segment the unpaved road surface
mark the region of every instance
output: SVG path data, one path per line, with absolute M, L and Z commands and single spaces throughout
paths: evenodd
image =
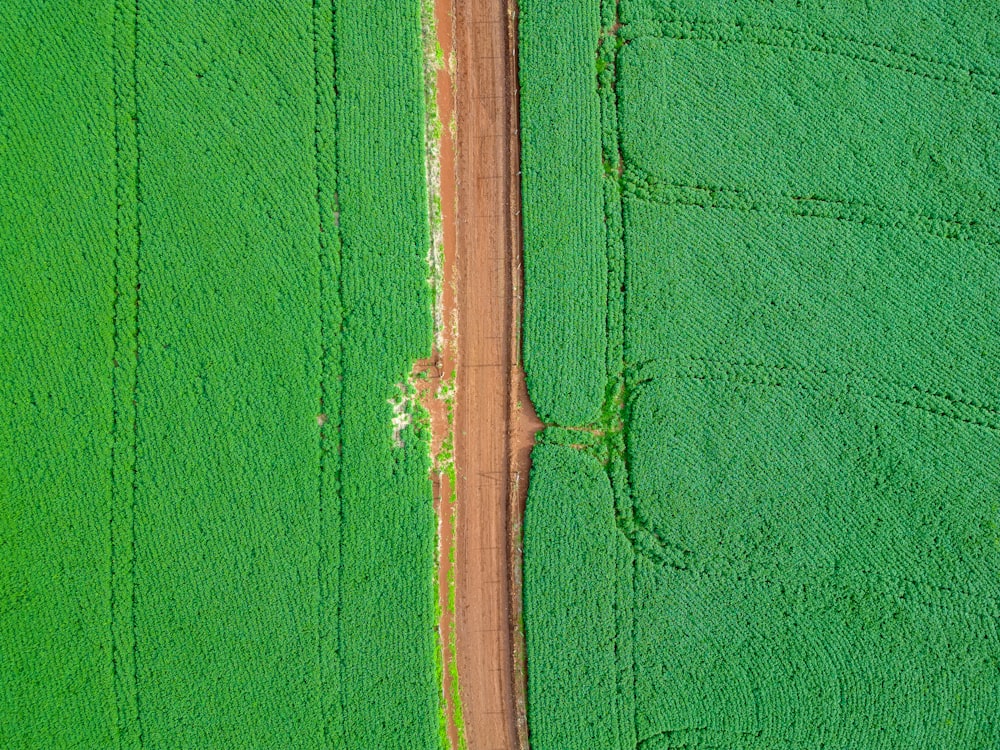
M 523 750 L 527 742 L 523 711 L 523 640 L 520 633 L 520 521 L 531 441 L 537 424 L 524 391 L 519 361 L 521 254 L 515 0 L 451 0 L 453 38 L 456 61 L 455 102 L 457 133 L 455 168 L 457 192 L 456 253 L 459 324 L 457 392 L 455 423 L 457 487 L 456 613 L 457 659 L 466 736 L 470 750 Z

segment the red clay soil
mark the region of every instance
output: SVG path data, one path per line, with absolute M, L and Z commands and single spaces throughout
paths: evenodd
M 454 43 L 457 141 L 453 166 L 456 190 L 455 253 L 459 329 L 455 427 L 457 492 L 456 610 L 457 660 L 466 739 L 470 750 L 527 750 L 527 734 L 524 710 L 524 652 L 520 621 L 520 533 L 531 446 L 539 424 L 527 398 L 520 367 L 521 255 L 515 0 L 437 1 L 439 37 L 447 37 L 442 45 L 447 59 Z M 451 37 L 439 31 L 451 18 Z

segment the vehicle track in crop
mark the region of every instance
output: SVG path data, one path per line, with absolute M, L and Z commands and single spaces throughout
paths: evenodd
M 520 358 L 521 289 L 522 285 L 516 30 L 516 0 L 482 0 L 472 3 L 437 0 L 439 34 L 447 61 L 454 54 L 451 82 L 455 96 L 456 146 L 453 166 L 456 186 L 455 263 L 459 322 L 457 384 L 454 428 L 457 489 L 456 590 L 456 654 L 465 737 L 470 750 L 527 750 L 524 653 L 521 623 L 521 572 L 520 533 L 531 448 L 539 423 L 528 400 Z M 440 23 L 450 18 L 451 28 L 442 33 Z

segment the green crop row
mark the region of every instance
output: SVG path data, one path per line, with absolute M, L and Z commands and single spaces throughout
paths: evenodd
M 115 246 L 118 230 L 130 231 L 130 222 L 116 222 L 115 63 L 112 53 L 114 4 L 48 3 L 14 0 L 0 4 L 0 345 L 0 693 L 0 746 L 7 748 L 114 747 L 117 724 L 111 644 L 110 597 L 110 499 L 115 487 L 131 484 L 131 468 L 113 451 L 113 437 L 130 431 L 114 397 L 117 372 L 134 366 L 134 354 L 114 368 Z M 130 389 L 121 401 L 130 404 Z
M 607 335 L 607 269 L 602 191 L 601 119 L 594 65 L 600 31 L 599 0 L 522 0 L 519 30 L 525 296 L 524 301 L 524 359 L 528 389 L 537 412 L 544 422 L 565 425 L 584 425 L 598 420 L 605 394 Z
M 431 292 L 427 262 L 429 231 L 424 163 L 424 103 L 419 1 L 393 0 L 374 5 L 356 0 L 335 5 L 338 143 L 338 193 L 343 264 L 341 277 L 343 376 L 341 396 L 341 603 L 339 611 L 344 746 L 350 748 L 436 747 L 439 686 L 434 683 L 434 599 L 433 580 L 435 527 L 426 439 L 418 420 L 403 430 L 398 446 L 387 429 L 393 406 L 406 384 L 412 361 L 430 353 L 432 333 Z
M 553 425 L 541 432 L 533 452 L 524 528 L 524 621 L 527 651 L 527 699 L 530 742 L 536 750 L 635 748 L 635 681 L 633 675 L 633 551 L 628 537 L 616 527 L 616 508 L 631 503 L 622 456 L 620 405 L 623 358 L 624 262 L 616 98 L 614 74 L 619 41 L 615 32 L 616 2 L 579 1 L 562 3 L 520 2 L 521 113 L 525 276 L 524 356 L 529 392 L 540 417 Z
M 622 747 L 618 735 L 618 675 L 616 657 L 616 619 L 618 532 L 615 524 L 613 492 L 604 469 L 598 459 L 568 446 L 545 442 L 544 438 L 533 451 L 524 529 L 524 577 L 525 633 L 528 656 L 528 718 L 532 748 L 572 750 Z

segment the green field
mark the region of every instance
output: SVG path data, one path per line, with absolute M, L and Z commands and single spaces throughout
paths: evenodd
M 432 328 L 420 9 L 418 0 L 259 3 L 158 0 L 47 3 L 11 0 L 0 7 L 0 537 L 0 748 L 433 748 L 439 746 L 434 647 L 434 521 L 424 428 L 407 381 L 412 361 L 430 353 Z M 411 422 L 393 436 L 394 404 Z
M 668 0 L 520 0 L 525 261 L 525 359 L 531 396 L 549 427 L 536 449 L 525 523 L 525 626 L 528 650 L 528 708 L 533 750 L 588 748 L 985 748 L 1000 745 L 1000 278 L 1000 9 L 987 2 L 842 3 Z

